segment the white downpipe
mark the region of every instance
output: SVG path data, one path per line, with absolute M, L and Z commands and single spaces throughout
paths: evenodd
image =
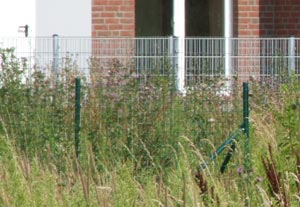
M 293 36 L 289 38 L 289 54 L 288 52 L 289 58 L 289 69 L 288 67 L 289 75 L 291 75 L 294 71 L 295 73 L 295 46 L 296 48 L 295 43 L 295 36 L 294 38 Z
M 232 47 L 233 27 L 233 0 L 224 0 L 224 29 L 225 49 L 225 72 L 226 84 L 226 88 L 228 92 L 231 90 L 232 84 L 233 69 L 232 66 Z
M 177 79 L 177 88 L 180 92 L 185 93 L 185 0 L 173 0 L 173 33 L 174 37 L 178 38 L 177 47 L 175 52 L 177 53 L 177 73 L 176 71 Z

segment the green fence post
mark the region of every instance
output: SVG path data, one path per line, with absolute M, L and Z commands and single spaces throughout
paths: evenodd
M 249 173 L 251 165 L 250 160 L 250 146 L 249 140 L 250 136 L 249 127 L 249 84 L 245 82 L 243 84 L 243 123 L 245 139 L 245 146 L 244 159 L 244 163 L 245 171 Z
M 81 108 L 80 101 L 81 86 L 81 82 L 80 78 L 76 78 L 75 81 L 75 149 L 76 157 L 79 158 L 80 152 L 80 112 Z

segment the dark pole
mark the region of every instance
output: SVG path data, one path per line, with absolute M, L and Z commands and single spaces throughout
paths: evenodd
M 76 78 L 75 81 L 75 149 L 76 157 L 79 158 L 80 152 L 80 111 L 81 107 L 80 102 L 81 84 L 81 82 L 80 78 Z
M 245 146 L 244 159 L 244 163 L 245 171 L 248 172 L 249 172 L 251 167 L 250 154 L 250 145 L 249 141 L 250 137 L 249 126 L 249 84 L 245 82 L 243 84 L 243 123 L 245 138 Z

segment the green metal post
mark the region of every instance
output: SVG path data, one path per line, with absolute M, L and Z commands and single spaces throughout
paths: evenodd
M 250 136 L 249 127 L 249 84 L 245 82 L 243 84 L 243 125 L 245 137 L 245 146 L 244 159 L 244 163 L 245 171 L 249 173 L 251 165 L 250 160 L 250 146 L 249 140 Z
M 79 158 L 80 152 L 80 112 L 81 108 L 80 101 L 81 86 L 81 82 L 80 78 L 76 78 L 75 81 L 75 149 L 76 157 Z
M 232 146 L 234 143 L 234 142 L 238 136 L 242 131 L 242 129 L 240 128 L 234 132 L 228 139 L 226 139 L 224 143 L 219 146 L 215 152 L 211 154 L 209 159 L 200 165 L 200 170 L 204 170 L 210 162 L 214 160 L 224 149 L 226 149 L 227 146 L 231 144 L 231 145 L 230 149 L 235 150 L 231 148 L 235 148 L 235 146 Z M 227 164 L 229 161 L 229 158 L 226 158 L 227 160 L 224 161 L 222 165 L 223 171 L 223 173 L 225 169 Z

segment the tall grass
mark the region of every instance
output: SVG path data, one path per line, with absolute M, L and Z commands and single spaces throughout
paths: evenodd
M 80 138 L 82 151 L 79 159 L 75 159 L 74 146 L 74 78 L 81 75 L 76 69 L 76 64 L 71 58 L 65 58 L 61 66 L 61 73 L 56 77 L 44 74 L 36 68 L 32 68 L 33 73 L 27 77 L 28 64 L 17 59 L 11 49 L 1 49 L 0 126 L 0 206 L 263 206 L 297 206 L 300 197 L 299 172 L 299 156 L 294 155 L 299 151 L 299 130 L 300 96 L 298 83 L 294 80 L 279 86 L 274 90 L 267 88 L 263 89 L 259 83 L 251 82 L 251 155 L 252 167 L 251 172 L 245 172 L 243 167 L 244 153 L 243 135 L 238 137 L 235 150 L 225 173 L 220 174 L 220 168 L 226 153 L 222 154 L 204 170 L 197 170 L 199 166 L 242 122 L 242 95 L 238 83 L 234 89 L 231 97 L 223 97 L 217 94 L 221 86 L 219 81 L 213 81 L 196 85 L 184 96 L 176 93 L 172 68 L 166 63 L 163 77 L 160 73 L 137 75 L 132 67 L 115 60 L 105 69 L 95 62 L 91 62 L 92 72 L 90 82 L 83 80 L 81 109 L 82 113 Z

